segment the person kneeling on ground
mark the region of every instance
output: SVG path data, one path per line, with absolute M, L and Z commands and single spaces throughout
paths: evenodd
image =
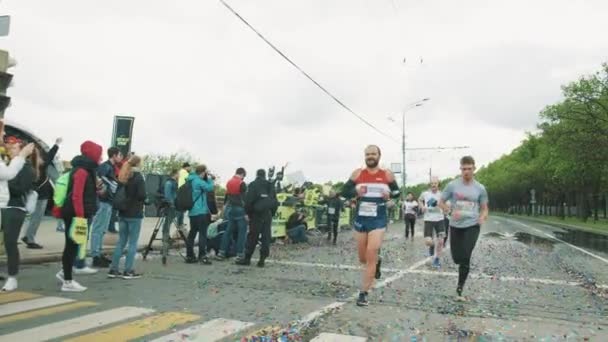
M 305 214 L 301 211 L 295 211 L 289 218 L 286 224 L 287 234 L 290 240 L 294 243 L 299 243 L 308 242 L 308 238 L 306 234 L 307 226 L 306 221 L 305 223 L 306 218 Z

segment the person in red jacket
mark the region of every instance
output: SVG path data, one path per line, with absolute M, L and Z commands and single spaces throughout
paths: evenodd
M 70 228 L 74 218 L 85 218 L 90 222 L 97 211 L 97 191 L 96 170 L 101 160 L 102 152 L 102 146 L 90 141 L 85 141 L 81 146 L 81 155 L 75 157 L 71 162 L 73 169 L 71 178 L 68 187 L 68 197 L 62 209 L 62 215 L 65 225 L 65 245 L 62 258 L 63 270 L 63 282 L 61 290 L 65 292 L 84 292 L 87 288 L 74 281 L 72 277 L 73 266 L 78 252 L 79 245 L 74 242 L 70 236 Z

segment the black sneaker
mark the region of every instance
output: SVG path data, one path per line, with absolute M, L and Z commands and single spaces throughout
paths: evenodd
M 116 278 L 121 277 L 121 275 L 118 271 L 114 270 L 113 271 L 112 269 L 108 272 L 107 277 L 112 279 Z
M 109 268 L 110 264 L 111 266 L 111 261 L 108 261 L 108 260 L 101 257 L 94 257 L 93 260 L 93 267 L 100 268 Z
M 124 272 L 122 276 L 123 279 L 128 279 L 126 280 L 135 279 L 141 278 L 142 275 L 134 271 L 130 271 L 128 272 Z
M 198 262 L 198 260 L 196 258 L 192 257 L 187 257 L 185 261 L 185 263 L 190 264 L 194 264 Z
M 356 304 L 358 306 L 368 306 L 369 304 L 367 297 L 368 293 L 366 292 L 360 292 Z
M 379 256 L 376 266 L 375 277 L 377 280 L 381 278 L 381 266 L 382 260 Z
M 235 262 L 236 265 L 245 266 L 250 266 L 251 264 L 251 263 L 250 259 L 244 258 L 242 259 L 236 259 Z
M 463 296 L 462 295 L 463 288 L 460 286 L 458 286 L 456 291 L 457 293 L 456 301 L 466 301 L 466 298 Z
M 264 259 L 260 259 L 257 264 L 257 267 L 262 268 L 265 266 L 265 261 Z
M 211 265 L 212 263 L 209 259 L 208 257 L 203 257 L 199 258 L 199 263 L 205 265 Z
M 27 248 L 30 249 L 43 249 L 43 246 L 40 245 L 36 243 L 27 243 Z

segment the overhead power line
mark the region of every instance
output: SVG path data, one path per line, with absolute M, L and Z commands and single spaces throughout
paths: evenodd
M 277 53 L 282 57 L 313 83 L 342 107 L 357 118 L 377 132 L 395 141 L 396 139 L 382 131 L 375 126 L 370 122 L 360 115 L 355 112 L 330 92 L 288 57 L 275 46 L 250 24 L 238 13 L 228 4 L 223 0 L 219 0 L 223 5 L 247 26 L 254 32 L 267 44 Z

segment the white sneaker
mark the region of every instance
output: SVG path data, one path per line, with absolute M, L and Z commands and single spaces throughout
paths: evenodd
M 5 284 L 2 289 L 2 291 L 6 292 L 15 291 L 18 287 L 18 282 L 16 278 L 14 277 L 8 277 L 8 278 Z
M 58 281 L 60 284 L 64 282 L 65 281 L 64 277 L 64 273 L 63 270 L 59 270 L 61 271 L 57 272 L 55 276 Z
M 89 275 L 98 273 L 98 269 L 95 269 L 88 266 L 83 267 L 85 268 L 73 268 L 73 270 L 74 274 L 81 275 Z
M 87 288 L 81 285 L 77 282 L 73 280 L 71 281 L 64 281 L 62 286 L 61 289 L 62 292 L 83 292 L 87 290 Z

